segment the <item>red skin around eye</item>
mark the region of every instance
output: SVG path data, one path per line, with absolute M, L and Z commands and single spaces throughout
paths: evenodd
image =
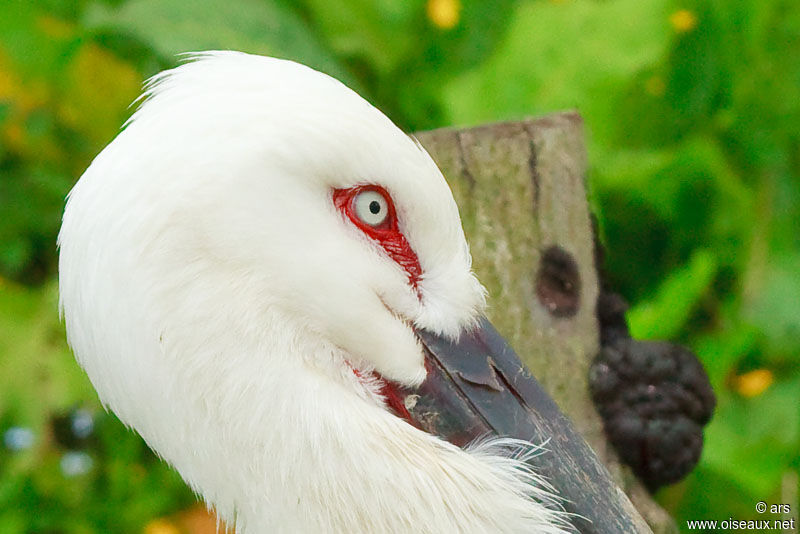
M 411 287 L 417 288 L 422 272 L 418 259 L 405 237 L 399 229 L 395 208 L 390 196 L 382 187 L 374 185 L 361 185 L 346 189 L 334 189 L 333 194 L 333 203 L 352 223 L 369 237 L 379 243 L 391 258 L 407 272 Z M 377 226 L 371 226 L 359 218 L 355 211 L 354 200 L 357 195 L 364 191 L 375 191 L 385 198 L 389 213 L 384 222 Z
M 422 271 L 417 257 L 404 236 L 399 230 L 395 207 L 390 196 L 383 188 L 373 185 L 363 185 L 345 189 L 334 189 L 333 194 L 333 203 L 352 223 L 369 237 L 379 243 L 391 258 L 404 269 L 408 276 L 410 285 L 418 292 L 418 284 Z M 377 192 L 385 199 L 388 209 L 388 214 L 385 220 L 378 226 L 371 226 L 359 218 L 355 211 L 354 200 L 359 193 L 370 190 Z M 416 426 L 402 399 L 404 398 L 399 392 L 402 387 L 385 379 L 378 373 L 373 373 L 380 382 L 380 393 L 384 396 L 387 407 L 398 416 Z M 358 370 L 352 368 L 357 377 L 362 378 Z

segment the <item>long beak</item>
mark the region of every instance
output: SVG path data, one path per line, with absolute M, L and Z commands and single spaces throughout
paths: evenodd
M 537 444 L 545 444 L 546 452 L 534 456 L 530 461 L 536 472 L 546 477 L 564 500 L 565 511 L 574 514 L 572 521 L 578 531 L 585 534 L 629 533 L 650 532 L 623 493 L 614 483 L 608 472 L 581 436 L 487 319 L 483 318 L 473 331 L 463 334 L 456 344 L 425 331 L 417 332 L 425 347 L 428 375 L 425 382 L 417 389 L 406 393 L 415 396 L 405 402 L 412 420 L 424 430 L 461 446 L 488 434 L 518 438 Z

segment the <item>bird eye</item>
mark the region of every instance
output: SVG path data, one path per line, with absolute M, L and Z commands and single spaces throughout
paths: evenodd
M 410 284 L 416 288 L 422 274 L 419 260 L 400 229 L 394 204 L 392 198 L 386 190 L 378 185 L 366 184 L 344 189 L 333 189 L 332 194 L 332 200 L 335 207 L 360 230 L 367 236 L 381 245 L 391 258 L 407 272 Z
M 373 190 L 365 190 L 358 193 L 353 200 L 353 206 L 357 217 L 364 223 L 370 226 L 375 227 L 379 226 L 385 222 L 389 214 L 389 209 L 387 200 L 380 192 Z

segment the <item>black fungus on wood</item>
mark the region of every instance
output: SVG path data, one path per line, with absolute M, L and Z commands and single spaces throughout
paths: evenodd
M 697 464 L 703 447 L 703 428 L 711 418 L 715 404 L 715 397 L 705 370 L 695 355 L 685 348 L 668 342 L 642 341 L 631 339 L 624 316 L 628 305 L 621 296 L 605 291 L 598 297 L 597 314 L 601 329 L 601 350 L 591 365 L 589 375 L 590 392 L 596 407 L 603 419 L 607 436 L 623 461 L 628 464 L 651 491 L 683 479 Z

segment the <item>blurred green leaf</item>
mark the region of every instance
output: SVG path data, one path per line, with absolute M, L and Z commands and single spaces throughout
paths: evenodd
M 314 27 L 325 40 L 336 55 L 343 58 L 356 58 L 374 68 L 378 76 L 387 76 L 409 53 L 411 48 L 418 44 L 418 36 L 413 30 L 418 15 L 421 11 L 423 4 L 420 0 L 401 2 L 382 0 L 303 0 L 304 8 Z
M 667 2 L 663 0 L 615 0 L 604 2 L 576 0 L 568 2 L 532 2 L 520 4 L 505 38 L 493 56 L 483 65 L 457 78 L 444 89 L 445 104 L 453 123 L 460 124 L 526 116 L 558 109 L 578 108 L 586 120 L 594 148 L 598 140 L 605 137 L 612 126 L 614 96 L 633 74 L 657 61 L 664 53 L 669 42 Z
M 85 16 L 85 24 L 93 30 L 111 29 L 132 35 L 152 48 L 168 61 L 177 61 L 178 54 L 195 51 L 229 49 L 293 59 L 323 71 L 348 83 L 354 83 L 354 79 L 322 44 L 304 21 L 282 2 L 266 0 L 227 0 L 223 10 L 217 0 L 199 0 L 192 2 L 190 10 L 182 0 L 129 0 L 117 8 L 92 3 Z
M 713 254 L 706 250 L 697 250 L 692 255 L 690 262 L 682 268 L 675 270 L 664 282 L 652 298 L 639 303 L 628 311 L 627 317 L 631 334 L 636 339 L 673 339 L 686 324 L 699 300 L 706 294 L 717 270 L 717 261 Z
M 800 449 L 800 419 L 798 412 L 800 405 L 800 374 L 790 377 L 782 377 L 764 393 L 752 399 L 741 398 L 728 391 L 718 391 L 718 407 L 713 420 L 706 430 L 706 443 L 701 464 L 725 473 L 756 496 L 766 497 L 779 486 L 781 477 L 789 462 L 796 458 Z M 731 464 L 735 465 L 736 469 L 730 469 Z
M 753 323 L 768 339 L 768 351 L 785 358 L 791 358 L 800 364 L 800 282 L 800 254 L 786 254 L 772 259 L 766 269 L 763 287 L 757 296 L 748 317 Z
M 64 67 L 76 42 L 75 27 L 69 23 L 53 16 L 42 8 L 39 3 L 22 0 L 5 0 L 2 7 L 2 15 L 0 19 L 0 52 L 4 55 L 8 55 L 15 64 L 22 69 L 24 75 L 36 75 L 55 80 Z
M 762 337 L 754 326 L 731 318 L 732 313 L 728 304 L 722 315 L 720 329 L 697 337 L 693 342 L 693 347 L 703 363 L 715 390 L 725 387 L 726 383 L 737 364 L 758 349 Z

